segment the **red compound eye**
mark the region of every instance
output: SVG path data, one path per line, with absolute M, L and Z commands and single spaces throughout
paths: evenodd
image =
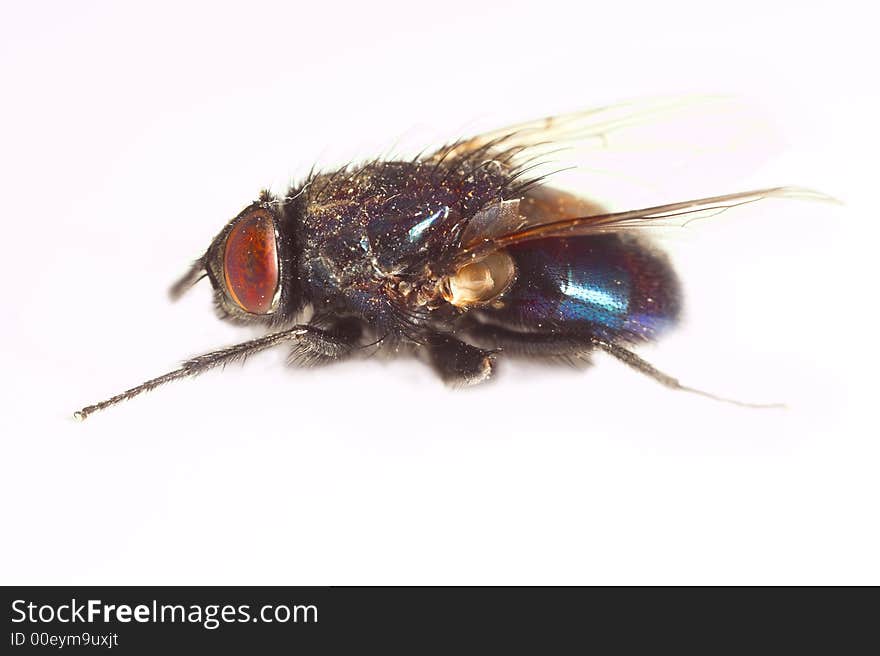
M 246 312 L 254 314 L 266 314 L 271 312 L 279 281 L 279 270 L 274 223 L 268 212 L 262 209 L 256 209 L 238 221 L 227 237 L 224 258 L 225 283 L 230 296 Z

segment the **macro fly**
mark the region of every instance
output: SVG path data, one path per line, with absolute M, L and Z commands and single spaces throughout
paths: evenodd
M 801 188 L 778 187 L 670 203 L 624 211 L 610 211 L 601 203 L 548 186 L 554 175 L 539 171 L 556 152 L 602 149 L 611 134 L 643 120 L 655 110 L 675 109 L 673 102 L 652 107 L 627 104 L 541 119 L 459 140 L 411 159 L 380 159 L 312 174 L 280 196 L 266 191 L 231 220 L 170 292 L 175 299 L 206 276 L 212 285 L 217 310 L 224 320 L 267 327 L 265 336 L 187 359 L 180 368 L 75 413 L 79 419 L 168 382 L 188 377 L 277 346 L 288 345 L 292 365 L 309 366 L 329 363 L 370 350 L 412 353 L 428 362 L 447 384 L 470 385 L 488 380 L 502 355 L 582 361 L 598 349 L 668 387 L 720 398 L 683 385 L 642 359 L 632 349 L 674 327 L 682 307 L 679 281 L 666 256 L 645 239 L 646 227 L 674 226 L 769 197 L 822 197 Z

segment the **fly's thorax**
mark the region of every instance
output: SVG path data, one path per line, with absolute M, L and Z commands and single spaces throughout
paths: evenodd
M 431 311 L 440 307 L 445 304 L 440 289 L 440 279 L 432 275 L 427 268 L 416 275 L 388 275 L 379 280 L 385 295 L 401 306 L 420 311 L 426 310 Z
M 466 310 L 472 307 L 492 306 L 500 302 L 503 295 L 513 284 L 517 277 L 517 269 L 513 258 L 505 251 L 497 251 L 477 261 L 466 264 L 450 275 L 435 275 L 428 266 L 420 275 L 407 277 L 397 276 L 387 276 L 384 281 L 385 291 L 400 302 L 413 308 L 433 310 L 450 305 L 459 310 Z

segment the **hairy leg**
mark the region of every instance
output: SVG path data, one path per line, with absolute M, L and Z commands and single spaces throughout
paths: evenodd
M 225 365 L 233 361 L 246 359 L 248 356 L 288 342 L 298 343 L 305 340 L 312 349 L 322 349 L 324 354 L 341 353 L 348 343 L 322 329 L 309 325 L 298 325 L 290 328 L 194 357 L 183 362 L 180 368 L 150 380 L 101 402 L 83 408 L 74 414 L 75 418 L 82 420 L 93 413 L 134 397 L 171 381 L 194 376 L 216 367 Z
M 451 336 L 437 333 L 432 333 L 426 337 L 426 344 L 422 347 L 434 369 L 447 384 L 459 386 L 473 385 L 485 381 L 490 377 L 494 364 L 495 351 L 482 349 L 463 342 Z
M 580 357 L 586 362 L 585 357 L 595 348 L 591 335 L 584 336 L 568 333 L 544 333 L 522 332 L 496 325 L 479 323 L 467 328 L 467 333 L 474 343 L 486 348 L 500 349 L 510 355 L 545 358 L 556 358 L 572 361 Z
M 309 325 L 310 331 L 299 338 L 294 344 L 288 357 L 288 362 L 295 365 L 307 367 L 325 364 L 342 359 L 350 355 L 358 346 L 364 332 L 362 322 L 354 317 L 347 317 L 339 318 L 331 316 L 321 316 L 313 318 Z
M 598 338 L 593 338 L 594 345 L 627 365 L 671 389 L 689 392 L 715 400 L 745 407 L 758 408 L 776 408 L 785 407 L 784 404 L 760 404 L 745 402 L 718 396 L 705 391 L 683 385 L 675 378 L 659 370 L 636 354 L 621 346 Z
M 766 408 L 785 407 L 780 404 L 755 404 L 725 398 L 694 388 L 683 385 L 674 377 L 662 372 L 633 352 L 620 345 L 598 337 L 589 335 L 542 333 L 526 333 L 488 324 L 480 324 L 468 330 L 478 344 L 500 348 L 506 353 L 537 357 L 559 358 L 574 364 L 582 364 L 589 363 L 588 354 L 597 349 L 605 352 L 636 370 L 668 388 L 692 393 L 716 400 L 746 407 Z

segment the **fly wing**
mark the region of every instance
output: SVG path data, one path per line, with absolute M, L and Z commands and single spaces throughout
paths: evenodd
M 639 231 L 647 228 L 682 227 L 691 222 L 713 216 L 725 211 L 767 199 L 778 198 L 830 201 L 834 199 L 812 190 L 796 187 L 777 187 L 691 200 L 627 211 L 579 216 L 529 225 L 501 234 L 495 231 L 481 235 L 470 231 L 470 241 L 464 242 L 456 257 L 455 267 L 486 257 L 489 253 L 521 243 L 541 239 L 603 234 L 616 232 Z
M 746 170 L 751 170 L 779 144 L 769 134 L 767 124 L 750 107 L 731 98 L 719 96 L 692 96 L 631 102 L 524 122 L 454 142 L 425 157 L 426 161 L 466 163 L 475 166 L 497 163 L 508 177 L 503 201 L 479 212 L 465 224 L 451 265 L 460 266 L 517 243 L 539 239 L 678 226 L 767 198 L 796 198 L 829 199 L 821 194 L 797 187 L 773 187 L 725 195 L 710 195 L 722 184 L 728 188 Z M 674 197 L 694 199 L 669 203 Z M 541 186 L 548 180 L 553 188 Z
M 523 122 L 453 142 L 426 157 L 427 162 L 466 161 L 474 165 L 498 162 L 510 176 L 508 188 L 513 198 L 547 180 L 555 187 L 573 192 L 608 211 L 657 205 L 670 199 L 711 194 L 722 182 L 727 187 L 746 172 L 750 173 L 780 145 L 780 140 L 769 120 L 757 107 L 726 96 L 686 96 L 634 101 Z
M 672 97 L 632 101 L 562 114 L 547 116 L 503 127 L 463 139 L 437 151 L 432 157 L 456 156 L 482 149 L 534 148 L 545 145 L 578 143 L 604 147 L 609 144 L 612 134 L 626 127 L 652 121 L 688 108 L 700 107 L 731 101 L 727 96 L 698 96 Z

